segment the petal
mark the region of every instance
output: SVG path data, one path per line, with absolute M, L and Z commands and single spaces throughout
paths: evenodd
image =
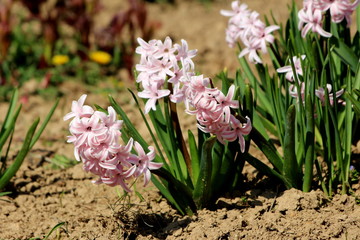
M 292 71 L 292 70 L 291 66 L 283 66 L 285 67 L 281 67 L 276 70 L 278 73 L 285 73 L 291 71 Z
M 148 166 L 148 169 L 153 170 L 155 170 L 161 168 L 163 165 L 163 163 L 154 162 L 150 162 Z

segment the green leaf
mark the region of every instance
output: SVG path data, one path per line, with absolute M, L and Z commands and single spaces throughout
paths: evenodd
M 0 190 L 4 188 L 11 179 L 16 173 L 20 167 L 29 150 L 30 150 L 30 146 L 34 133 L 39 122 L 38 118 L 31 126 L 28 131 L 25 138 L 24 142 L 20 151 L 16 157 L 15 160 L 10 167 L 6 169 L 5 173 L 1 176 L 0 181 Z
M 169 190 L 168 186 L 170 185 L 168 184 L 166 184 L 166 186 L 157 179 L 158 178 L 153 177 L 151 178 L 152 182 L 160 192 L 170 203 L 173 206 L 181 213 L 179 214 L 185 215 L 186 213 L 185 209 L 186 207 L 187 206 L 182 206 L 178 203 Z
M 253 125 L 256 126 L 257 126 L 257 130 L 264 136 L 266 140 L 269 140 L 270 138 L 268 135 L 267 131 L 276 136 L 278 135 L 278 133 L 274 124 L 270 121 L 264 117 L 258 116 L 260 115 L 256 112 L 254 112 L 254 116 L 252 120 Z
M 360 32 L 360 9 L 358 6 L 356 9 L 356 20 L 357 28 L 357 32 Z
M 311 187 L 313 179 L 313 170 L 315 155 L 315 142 L 314 133 L 315 129 L 314 118 L 314 111 L 313 102 L 311 101 L 311 97 L 309 94 L 306 98 L 305 106 L 306 118 L 307 122 L 305 149 L 306 153 L 305 154 L 305 160 L 304 177 L 303 186 L 302 188 L 304 192 L 309 192 L 311 189 Z
M 247 62 L 244 58 L 239 58 L 239 61 L 251 85 L 254 90 L 255 91 L 254 96 L 255 99 L 259 99 L 264 109 L 269 113 L 273 112 L 272 111 L 271 106 L 263 89 L 261 88 L 264 86 L 259 85 L 259 83 L 251 69 Z
M 39 129 L 34 135 L 31 142 L 30 146 L 30 150 L 32 148 L 37 141 L 41 135 L 45 128 L 52 116 L 59 102 L 59 99 L 57 99 L 57 100 L 53 106 L 50 111 L 45 118 L 44 122 L 42 124 Z
M 116 102 L 112 97 L 113 96 L 109 96 L 109 100 L 115 111 L 120 115 L 122 120 L 123 120 L 126 127 L 131 134 L 135 141 L 139 142 L 141 146 L 145 149 L 149 148 L 148 147 L 148 145 L 146 142 L 140 134 L 127 116 L 125 112 L 123 110 Z
M 199 175 L 200 169 L 200 165 L 199 154 L 195 139 L 194 135 L 189 129 L 188 132 L 188 139 L 190 152 L 191 158 L 192 171 L 192 175 L 193 183 L 196 183 Z M 201 147 L 200 145 L 199 147 Z
M 65 169 L 75 165 L 79 163 L 79 162 L 74 159 L 69 158 L 64 155 L 56 154 L 54 157 L 47 161 L 51 163 L 51 167 L 54 169 Z
M 15 88 L 11 98 L 9 107 L 5 118 L 0 132 L 0 136 L 2 136 L 4 132 L 9 126 L 13 121 L 12 116 L 13 118 L 13 113 L 15 110 L 18 99 L 18 90 L 16 89 Z M 1 150 L 1 146 L 0 148 Z
M 161 187 L 158 189 L 167 195 L 163 195 L 171 202 L 174 203 L 177 208 L 182 210 L 179 212 L 185 213 L 191 215 L 196 212 L 196 207 L 192 197 L 192 193 L 190 188 L 180 181 L 173 176 L 170 172 L 163 168 L 155 170 L 153 170 L 152 173 L 158 176 L 162 179 L 166 181 L 165 184 L 161 186 L 157 180 L 156 182 L 156 178 L 152 178 L 152 180 L 157 187 Z
M 51 234 L 57 229 L 61 227 L 66 223 L 64 222 L 59 222 L 61 223 L 56 224 L 44 238 L 36 237 L 28 239 L 30 240 L 48 240 Z
M 212 149 L 216 141 L 216 137 L 212 136 L 205 141 L 203 146 L 202 148 L 202 152 L 200 162 L 200 171 L 199 176 L 195 185 L 195 188 L 193 192 L 193 198 L 197 208 L 201 209 L 207 205 L 210 199 L 211 195 L 211 184 L 212 162 Z
M 16 121 L 21 109 L 21 106 L 19 106 L 19 107 L 15 113 L 12 117 L 7 118 L 7 126 L 1 134 L 0 139 L 0 153 L 5 143 L 10 135 L 13 131 L 14 130 Z
M 165 97 L 164 102 L 164 108 L 166 124 L 166 128 L 168 136 L 168 143 L 170 144 L 168 150 L 170 151 L 171 155 L 171 166 L 175 171 L 176 175 L 176 178 L 183 182 L 187 179 L 186 175 L 185 174 L 182 170 L 182 169 L 186 169 L 186 165 L 184 160 L 183 158 L 179 158 L 178 152 L 180 143 L 177 140 L 175 135 L 175 131 L 174 127 L 172 123 L 172 118 L 170 114 L 169 99 Z
M 334 37 L 330 39 L 331 44 L 335 45 L 334 46 L 333 50 L 342 60 L 345 64 L 349 65 L 352 71 L 352 72 L 356 73 L 358 64 L 359 63 L 359 59 L 351 49 L 340 39 L 334 38 Z
M 270 162 L 275 168 L 277 170 L 280 172 L 284 171 L 283 170 L 283 164 L 282 160 L 273 144 L 268 140 L 253 126 L 252 131 L 251 129 L 250 136 L 251 138 L 259 148 L 265 155 Z
M 12 193 L 13 192 L 0 192 L 0 197 L 8 195 Z
M 345 120 L 345 134 L 344 132 L 345 137 L 344 152 L 344 161 L 342 169 L 341 168 L 342 174 L 342 180 L 343 188 L 342 186 L 343 193 L 347 194 L 347 188 L 349 185 L 349 175 L 350 167 L 352 152 L 352 142 L 353 124 L 352 124 L 354 116 L 354 111 L 353 113 L 351 101 L 348 99 L 346 100 L 345 113 L 346 113 Z M 347 86 L 350 86 L 350 87 L 346 90 L 351 91 L 351 77 L 350 73 L 348 70 L 347 82 Z
M 212 199 L 219 197 L 220 195 L 232 190 L 233 185 L 232 187 L 231 183 L 233 182 L 237 175 L 241 174 L 242 167 L 239 167 L 240 161 L 243 161 L 238 141 L 231 142 L 227 142 L 225 145 L 217 141 L 214 145 L 212 157 L 213 159 L 212 173 L 211 180 L 211 193 Z
M 353 110 L 354 108 L 355 112 L 358 116 L 359 118 L 360 116 L 360 101 L 357 100 L 347 92 L 344 93 L 345 97 L 349 99 L 353 105 Z
M 161 162 L 165 165 L 162 166 L 169 170 L 170 168 L 170 167 L 167 162 L 162 152 L 162 150 L 159 145 L 158 141 L 153 132 L 153 131 L 150 126 L 148 121 L 140 107 L 138 100 L 135 95 L 130 89 L 129 92 L 131 93 L 134 100 L 145 124 L 149 132 L 154 143 L 156 147 L 156 149 L 159 154 L 161 158 Z M 126 141 L 128 141 L 127 139 Z
M 282 175 L 277 171 L 273 169 L 272 169 L 267 165 L 262 162 L 248 153 L 246 154 L 244 154 L 244 159 L 251 165 L 259 171 L 267 176 L 276 178 L 284 183 L 287 188 L 291 188 L 292 186 L 290 182 Z
M 228 150 L 228 144 L 226 143 L 225 145 L 217 141 L 216 141 L 212 149 L 212 162 L 211 166 L 212 170 L 211 177 L 211 189 L 212 193 L 211 195 L 219 189 L 222 184 L 222 183 L 218 181 L 219 179 L 220 171 L 223 166 L 222 165 L 225 161 L 229 160 L 234 161 L 234 159 L 227 159 L 227 157 L 232 157 L 230 156 L 226 156 L 226 150 Z M 227 167 L 227 171 L 230 175 L 229 171 L 232 169 L 228 168 Z
M 299 188 L 299 180 L 298 171 L 299 167 L 297 161 L 295 151 L 295 117 L 296 109 L 294 105 L 292 105 L 288 108 L 285 126 L 284 150 L 284 156 L 283 173 L 285 178 L 290 182 L 291 186 L 292 187 Z

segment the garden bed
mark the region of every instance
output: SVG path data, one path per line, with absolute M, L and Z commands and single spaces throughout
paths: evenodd
M 59 91 L 64 94 L 52 119 L 40 140 L 31 151 L 14 179 L 9 189 L 14 190 L 12 195 L 0 198 L 0 239 L 22 239 L 37 238 L 42 239 L 58 224 L 62 225 L 50 235 L 50 239 L 275 239 L 360 239 L 360 207 L 356 196 L 360 196 L 360 184 L 353 185 L 354 196 L 335 195 L 331 201 L 319 190 L 304 193 L 293 189 L 285 191 L 281 186 L 264 177 L 259 177 L 257 171 L 246 164 L 244 171 L 245 179 L 240 190 L 219 198 L 214 208 L 201 210 L 195 216 L 181 216 L 176 212 L 151 184 L 144 189 L 139 181 L 136 189 L 141 196 L 136 194 L 124 195 L 123 189 L 91 184 L 94 175 L 84 173 L 80 164 L 64 169 L 54 169 L 48 161 L 58 153 L 73 159 L 73 146 L 65 142 L 68 134 L 67 123 L 61 119 L 70 110 L 71 102 L 87 92 L 89 104 L 95 103 L 104 107 L 108 105 L 107 94 L 111 93 L 127 112 L 141 133 L 145 135 L 146 131 L 135 110 L 135 106 L 125 88 L 131 86 L 132 82 L 126 79 L 126 74 L 121 74 L 123 89 L 119 92 L 96 91 L 100 88 L 86 86 L 78 82 L 68 81 L 59 86 Z M 161 26 L 155 33 L 154 38 L 162 39 L 169 35 L 176 42 L 186 38 L 191 49 L 200 49 L 196 60 L 197 70 L 212 78 L 223 68 L 228 68 L 230 75 L 234 75 L 238 64 L 234 51 L 226 46 L 224 32 L 228 20 L 219 14 L 220 9 L 228 9 L 231 1 L 217 1 L 205 6 L 196 1 L 177 1 L 176 5 L 148 4 L 149 18 L 161 21 Z M 51 106 L 48 102 L 53 100 L 32 94 L 33 87 L 20 89 L 20 94 L 26 94 L 30 97 L 23 107 L 13 140 L 15 148 L 20 145 L 27 127 L 36 116 L 45 116 Z M 288 13 L 286 5 L 291 2 L 270 0 L 264 5 L 264 1 L 249 1 L 249 7 L 263 14 L 272 10 L 276 19 L 285 19 Z M 116 1 L 108 0 L 105 6 L 110 12 L 117 8 Z M 111 82 L 99 83 L 105 89 L 113 86 Z M 189 126 L 195 119 L 186 119 L 185 125 Z M 7 106 L 1 105 L 0 112 L 4 113 Z M 255 154 L 262 155 L 253 150 Z

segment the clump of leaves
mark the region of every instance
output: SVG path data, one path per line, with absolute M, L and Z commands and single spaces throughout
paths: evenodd
M 1 156 L 0 167 L 0 191 L 4 189 L 18 170 L 23 162 L 26 156 L 31 149 L 37 141 L 44 130 L 51 117 L 53 114 L 58 103 L 58 100 L 56 102 L 45 119 L 41 126 L 37 129 L 40 120 L 39 118 L 34 121 L 28 130 L 21 148 L 17 155 L 12 163 L 9 163 L 9 153 L 11 145 L 13 133 L 14 133 L 17 119 L 20 113 L 21 105 L 17 107 L 18 97 L 18 92 L 17 88 L 14 92 L 10 101 L 8 110 L 4 120 L 2 123 L 0 133 L 0 152 Z

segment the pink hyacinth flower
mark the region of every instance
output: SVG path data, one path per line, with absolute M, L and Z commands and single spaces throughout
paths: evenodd
M 137 153 L 137 155 L 132 155 L 127 161 L 135 165 L 131 168 L 132 176 L 137 177 L 141 175 L 144 175 L 144 186 L 146 186 L 150 180 L 151 176 L 151 174 L 150 170 L 153 170 L 158 169 L 162 167 L 162 163 L 152 162 L 155 158 L 155 152 L 153 147 L 149 146 L 149 153 L 146 154 L 144 150 L 141 145 L 137 142 L 135 140 L 134 147 Z
M 95 112 L 99 117 L 104 124 L 104 127 L 106 127 L 108 131 L 107 137 L 110 139 L 106 141 L 113 142 L 118 142 L 118 139 L 121 135 L 120 129 L 121 129 L 123 122 L 122 120 L 117 120 L 117 116 L 115 111 L 113 107 L 109 106 L 108 109 L 108 115 L 103 112 L 98 112 L 100 111 Z
M 241 4 L 240 6 L 240 1 L 233 1 L 231 4 L 232 10 L 222 10 L 220 11 L 221 15 L 229 17 L 233 17 L 237 15 L 243 15 L 243 14 L 248 12 L 248 6 L 245 4 Z
M 332 22 L 339 23 L 345 19 L 346 19 L 347 23 L 347 27 L 351 25 L 351 15 L 352 13 L 356 8 L 359 3 L 359 0 L 357 0 L 352 3 L 351 1 L 347 0 L 322 0 L 317 2 L 317 6 L 320 10 L 325 11 L 330 10 L 330 13 Z
M 93 115 L 89 118 L 81 118 L 75 119 L 70 126 L 70 132 L 77 137 L 75 143 L 75 147 L 79 147 L 81 145 L 86 144 L 89 146 L 94 146 L 98 145 L 98 141 L 95 137 L 101 137 L 102 135 L 106 133 L 107 129 L 105 128 L 103 124 L 99 123 L 99 118 L 95 115 Z
M 247 116 L 246 118 L 247 122 L 245 123 L 241 123 L 236 117 L 232 115 L 230 120 L 231 124 L 231 130 L 225 130 L 221 135 L 221 136 L 224 140 L 231 141 L 238 139 L 239 144 L 240 146 L 241 152 L 245 152 L 245 140 L 243 136 L 244 135 L 249 135 L 252 129 L 252 125 L 250 120 Z
M 319 89 L 315 90 L 315 93 L 316 95 L 320 100 L 323 106 L 325 105 L 325 89 L 321 87 Z M 332 92 L 332 85 L 330 84 L 328 84 L 326 85 L 327 89 L 329 98 L 329 102 L 331 106 L 333 106 L 334 100 L 334 94 L 330 92 Z M 344 93 L 344 89 L 341 89 L 335 93 L 336 99 L 337 99 Z
M 221 109 L 224 114 L 224 116 L 225 122 L 229 123 L 231 114 L 231 112 L 230 108 L 236 109 L 239 108 L 239 102 L 235 100 L 232 100 L 235 92 L 235 85 L 233 85 L 229 88 L 228 93 L 226 96 L 220 91 L 217 97 L 215 97 L 217 102 L 218 102 L 218 108 Z
M 78 101 L 72 101 L 72 103 L 71 112 L 65 115 L 63 118 L 64 121 L 68 120 L 72 118 L 81 117 L 90 117 L 94 112 L 94 111 L 90 106 L 84 105 L 85 100 L 87 96 L 86 94 L 85 94 L 81 96 Z
M 302 82 L 298 84 L 300 85 L 300 90 L 298 93 L 298 90 L 295 84 L 289 86 L 289 93 L 291 97 L 292 95 L 292 97 L 297 99 L 298 103 L 301 99 L 302 102 L 305 101 L 305 84 L 306 83 Z M 299 94 L 300 91 L 300 96 Z
M 273 44 L 275 39 L 273 35 L 271 33 L 276 30 L 280 29 L 280 27 L 275 25 L 274 25 L 266 27 L 258 28 L 257 27 L 254 37 L 253 41 L 255 41 L 255 45 L 259 46 L 259 47 L 263 53 L 267 53 L 267 43 Z
M 157 100 L 165 97 L 169 95 L 170 94 L 170 90 L 166 89 L 162 90 L 157 88 L 158 87 L 154 84 L 150 86 L 148 86 L 150 87 L 145 89 L 141 92 L 138 92 L 138 96 L 141 98 L 146 98 L 148 99 L 145 105 L 145 114 L 149 113 L 149 112 L 151 109 L 155 111 L 156 109 L 156 104 Z
M 303 9 L 299 11 L 298 16 L 300 21 L 299 22 L 299 29 L 302 30 L 301 34 L 304 39 L 305 37 L 310 30 L 315 33 L 317 33 L 324 37 L 328 38 L 332 36 L 332 34 L 328 32 L 325 31 L 322 27 L 322 11 L 319 9 L 314 8 L 311 4 L 307 9 Z
M 277 72 L 280 73 L 286 73 L 285 77 L 288 81 L 293 82 L 294 82 L 294 73 L 291 65 L 286 65 L 288 66 L 281 67 L 277 69 Z M 292 58 L 297 77 L 298 75 L 302 76 L 303 74 L 303 72 L 301 64 L 301 60 L 304 60 L 306 57 L 306 55 L 301 55 L 301 59 L 295 56 Z
M 244 42 L 245 48 L 240 52 L 239 57 L 240 58 L 248 54 L 248 58 L 250 62 L 257 64 L 258 63 L 262 64 L 262 61 L 257 52 L 258 48 L 259 50 L 260 48 L 259 42 L 257 42 L 253 40 L 244 40 Z

